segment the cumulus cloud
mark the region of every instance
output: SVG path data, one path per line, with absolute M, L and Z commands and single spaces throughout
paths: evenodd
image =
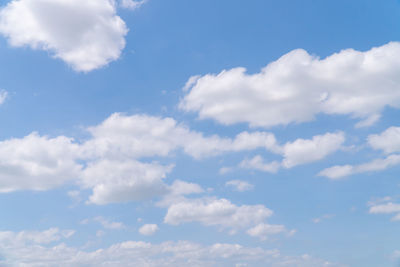
M 79 177 L 82 166 L 75 161 L 79 157 L 80 151 L 79 146 L 73 142 L 73 139 L 62 136 L 51 138 L 44 136 L 40 136 L 35 132 L 23 138 L 14 138 L 0 142 L 0 192 L 10 192 L 20 190 L 46 190 L 54 188 L 73 181 Z
M 199 266 L 269 266 L 273 267 L 282 266 L 301 266 L 305 267 L 342 266 L 324 260 L 305 255 L 295 257 L 283 255 L 276 249 L 267 250 L 255 247 L 245 247 L 237 244 L 217 243 L 207 246 L 187 241 L 170 241 L 158 244 L 136 241 L 127 241 L 114 244 L 108 247 L 92 251 L 86 251 L 73 247 L 68 246 L 63 243 L 55 244 L 49 242 L 64 241 L 71 236 L 71 230 L 61 235 L 62 231 L 52 229 L 42 232 L 0 232 L 0 249 L 2 253 L 0 260 L 0 266 L 31 266 L 36 267 L 65 266 L 129 266 L 146 267 Z M 40 235 L 49 236 L 45 242 L 14 242 L 18 236 Z
M 137 115 L 127 116 L 116 112 L 99 125 L 88 128 L 93 137 L 85 145 L 88 154 L 93 156 L 110 157 L 116 158 L 121 157 L 132 157 L 137 158 L 141 157 L 162 156 L 166 156 L 173 151 L 180 148 L 187 154 L 195 158 L 201 158 L 228 152 L 234 152 L 252 150 L 259 148 L 263 148 L 267 150 L 274 151 L 279 149 L 274 135 L 266 132 L 243 132 L 238 134 L 234 139 L 228 138 L 224 138 L 214 135 L 205 137 L 202 133 L 190 130 L 189 128 L 171 118 L 164 118 L 145 115 Z
M 323 59 L 311 55 L 301 49 L 294 50 L 268 65 L 258 73 L 248 75 L 245 68 L 237 68 L 225 70 L 218 74 L 209 74 L 190 79 L 185 89 L 185 95 L 179 105 L 182 110 L 198 112 L 200 119 L 210 118 L 226 125 L 245 122 L 254 127 L 268 127 L 293 123 L 301 123 L 313 120 L 317 114 L 340 115 L 345 115 L 363 120 L 357 126 L 367 126 L 376 122 L 384 107 L 400 108 L 399 74 L 400 64 L 400 43 L 394 42 L 363 52 L 347 49 Z
M 150 236 L 155 234 L 159 229 L 158 225 L 154 224 L 146 224 L 139 228 L 139 233 L 146 236 Z
M 285 226 L 281 225 L 273 225 L 262 223 L 260 223 L 254 227 L 247 230 L 247 232 L 250 236 L 257 237 L 258 237 L 263 240 L 266 240 L 268 236 L 277 234 L 281 233 L 286 232 L 286 230 Z
M 93 192 L 89 199 L 89 203 L 100 204 L 105 204 L 122 202 L 148 200 L 164 195 L 168 192 L 167 186 L 162 180 L 172 168 L 172 166 L 164 166 L 154 163 L 142 163 L 134 160 L 124 161 L 101 160 L 89 164 L 87 168 L 83 172 L 82 184 L 86 188 L 92 188 Z
M 386 130 L 380 134 L 370 135 L 368 138 L 368 142 L 371 147 L 378 150 L 382 150 L 387 154 L 393 153 L 396 152 L 400 152 L 400 127 L 391 127 Z
M 243 160 L 239 165 L 241 168 L 252 169 L 273 173 L 277 172 L 281 167 L 288 168 L 292 168 L 296 166 L 321 160 L 340 149 L 345 140 L 345 136 L 343 132 L 339 132 L 335 133 L 327 133 L 323 135 L 317 135 L 310 139 L 297 139 L 292 142 L 288 142 L 282 146 L 276 145 L 276 149 L 275 152 L 282 155 L 283 159 L 281 163 L 275 161 L 269 162 L 265 162 L 261 155 L 257 155 L 252 158 Z
M 225 183 L 226 186 L 231 187 L 236 191 L 241 192 L 249 191 L 253 189 L 254 187 L 253 185 L 245 181 L 239 180 L 232 180 Z
M 91 0 L 87 1 L 73 0 L 13 0 L 0 9 L 0 33 L 6 37 L 10 45 L 16 47 L 22 47 L 26 46 L 36 50 L 49 51 L 53 57 L 61 59 L 77 71 L 87 72 L 102 67 L 119 58 L 122 50 L 125 46 L 125 36 L 128 30 L 124 22 L 116 13 L 116 8 L 113 0 Z
M 328 133 L 324 135 L 319 135 L 315 136 L 310 140 L 298 139 L 293 142 L 286 143 L 283 148 L 284 159 L 282 163 L 284 167 L 289 168 L 299 165 L 308 163 L 320 160 L 324 158 L 330 154 L 337 151 L 342 145 L 345 140 L 344 132 L 339 132 L 337 133 Z
M 203 197 L 205 198 L 189 199 L 183 199 L 170 205 L 164 220 L 165 223 L 173 225 L 179 225 L 184 223 L 197 222 L 207 226 L 216 226 L 222 229 L 228 229 L 232 235 L 241 229 L 248 229 L 248 234 L 252 236 L 258 236 L 264 240 L 269 231 L 258 229 L 265 226 L 256 226 L 259 225 L 264 225 L 267 218 L 272 217 L 273 211 L 262 205 L 245 205 L 239 206 L 235 205 L 226 199 L 221 199 L 210 197 Z M 286 228 L 283 227 L 280 232 L 287 232 Z M 276 226 L 271 225 L 272 228 L 276 230 Z M 270 231 L 271 235 L 276 232 Z
M 358 165 L 340 165 L 327 168 L 321 171 L 318 175 L 320 176 L 324 176 L 331 179 L 339 179 L 348 176 L 360 173 L 368 172 L 381 171 L 386 169 L 400 164 L 400 155 L 394 154 L 382 159 L 376 159 L 367 163 L 362 164 Z

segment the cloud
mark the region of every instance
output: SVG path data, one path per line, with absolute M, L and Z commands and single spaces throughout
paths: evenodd
M 211 197 L 203 197 L 205 198 L 189 199 L 182 199 L 170 205 L 164 219 L 164 223 L 175 225 L 179 225 L 184 223 L 197 222 L 207 226 L 216 226 L 221 228 L 219 229 L 228 229 L 232 235 L 241 229 L 248 229 L 247 233 L 252 236 L 257 236 L 265 240 L 267 233 L 276 233 L 273 231 L 268 232 L 265 228 L 267 227 L 265 223 L 266 219 L 273 215 L 273 211 L 262 205 L 245 205 L 239 206 L 232 204 L 228 199 L 219 199 Z M 279 226 L 269 225 L 275 230 L 279 227 L 282 231 L 278 232 L 285 232 L 286 229 Z
M 291 168 L 295 166 L 312 162 L 320 160 L 333 153 L 337 151 L 342 145 L 345 140 L 344 132 L 339 132 L 337 133 L 328 133 L 324 135 L 320 135 L 314 136 L 311 140 L 299 139 L 293 142 L 286 143 L 283 148 L 284 159 L 282 163 L 285 168 Z
M 73 139 L 62 136 L 51 138 L 44 136 L 40 136 L 36 133 L 33 133 L 20 139 L 14 138 L 0 142 L 0 192 L 4 193 L 20 190 L 48 190 L 62 185 L 69 182 L 73 182 L 75 179 L 79 178 L 80 172 L 83 166 L 77 163 L 76 160 L 80 154 L 79 146 L 73 142 Z
M 60 230 L 57 228 L 51 228 L 42 232 L 36 231 L 22 231 L 17 233 L 9 231 L 4 232 L 0 232 L 0 244 L 1 242 L 0 248 L 9 246 L 10 247 L 17 247 L 31 245 L 42 245 L 52 243 L 59 240 L 71 237 L 76 231 L 70 230 Z
M 135 158 L 157 156 L 166 156 L 174 150 L 181 149 L 187 154 L 198 159 L 230 152 L 236 152 L 263 148 L 267 150 L 274 151 L 279 149 L 274 135 L 266 132 L 243 132 L 238 134 L 234 139 L 228 138 L 222 138 L 216 135 L 206 137 L 200 132 L 192 131 L 187 127 L 171 118 L 164 118 L 145 115 L 136 115 L 128 116 L 118 113 L 113 114 L 99 125 L 88 129 L 93 138 L 85 144 L 87 150 L 88 156 L 113 157 L 113 158 L 124 157 L 131 157 Z
M 155 234 L 159 229 L 158 225 L 154 224 L 146 224 L 139 228 L 139 233 L 146 236 L 150 236 Z
M 42 232 L 0 232 L 0 249 L 2 253 L 0 260 L 0 266 L 29 266 L 36 267 L 65 266 L 135 266 L 140 267 L 145 266 L 149 267 L 196 266 L 269 266 L 274 267 L 283 266 L 324 267 L 331 266 L 343 266 L 307 255 L 299 256 L 290 256 L 282 255 L 279 250 L 275 249 L 268 250 L 255 247 L 245 247 L 238 244 L 216 243 L 207 246 L 187 241 L 170 241 L 158 244 L 136 241 L 126 241 L 93 251 L 85 251 L 65 245 L 64 243 L 47 245 L 42 242 L 28 243 L 4 242 L 10 239 L 14 241 L 20 235 L 50 235 L 46 232 L 51 231 L 49 240 L 53 242 L 57 240 L 63 241 L 71 236 L 71 232 L 62 235 L 59 230 L 50 229 Z
M 269 64 L 258 73 L 248 75 L 245 68 L 236 68 L 222 71 L 218 74 L 209 74 L 190 79 L 188 84 L 185 88 L 185 95 L 178 106 L 183 110 L 198 112 L 200 119 L 213 119 L 224 125 L 229 125 L 237 123 L 247 123 L 254 127 L 268 127 L 293 123 L 301 123 L 313 120 L 317 114 L 344 115 L 363 120 L 357 126 L 368 126 L 375 122 L 385 107 L 400 108 L 399 76 L 400 62 L 400 43 L 394 42 L 362 52 L 351 49 L 347 49 L 323 59 L 311 55 L 301 49 L 293 50 L 276 61 Z
M 120 0 L 120 5 L 121 7 L 133 10 L 135 10 L 139 8 L 148 1 L 146 0 Z
M 368 142 L 371 147 L 377 150 L 383 150 L 386 154 L 390 154 L 396 152 L 400 152 L 400 127 L 391 127 L 386 130 L 380 134 L 370 135 L 368 137 Z
M 88 203 L 103 205 L 104 204 L 133 201 L 142 201 L 164 197 L 164 201 L 180 198 L 183 194 L 176 194 L 177 190 L 201 193 L 203 189 L 197 185 L 178 181 L 169 186 L 163 181 L 172 170 L 174 166 L 151 161 L 151 157 L 168 157 L 178 150 L 196 159 L 215 156 L 225 153 L 261 149 L 283 155 L 286 168 L 320 159 L 338 149 L 344 138 L 342 133 L 330 133 L 307 140 L 300 139 L 280 147 L 273 134 L 266 132 L 241 132 L 233 138 L 225 138 L 217 135 L 205 136 L 200 132 L 193 131 L 171 118 L 164 118 L 145 115 L 126 116 L 116 112 L 100 124 L 87 128 L 90 135 L 85 141 L 79 141 L 63 136 L 51 138 L 34 133 L 22 138 L 14 138 L 0 142 L 0 192 L 10 192 L 20 190 L 49 190 L 69 183 L 77 185 L 83 189 L 93 190 Z M 245 160 L 239 165 L 244 168 L 257 169 L 265 171 L 276 172 L 281 166 L 280 162 L 264 163 L 260 155 L 250 159 Z
M 386 169 L 400 164 L 400 155 L 394 154 L 382 159 L 376 159 L 367 163 L 362 164 L 358 165 L 340 165 L 327 168 L 321 171 L 318 175 L 320 176 L 324 176 L 331 179 L 339 179 L 348 176 L 360 173 L 368 172 L 381 171 Z
M 396 203 L 393 203 L 391 198 L 387 197 L 374 202 L 371 202 L 367 204 L 370 206 L 369 211 L 370 214 L 394 214 L 394 217 L 392 217 L 392 221 L 400 221 L 400 204 Z
M 281 163 L 274 161 L 268 163 L 264 162 L 263 156 L 257 155 L 250 159 L 243 160 L 239 165 L 241 168 L 258 170 L 273 173 L 277 172 L 281 167 L 288 168 L 292 168 L 296 166 L 321 160 L 340 149 L 345 140 L 345 136 L 343 132 L 338 132 L 336 133 L 327 133 L 323 135 L 317 135 L 310 139 L 297 139 L 292 142 L 288 142 L 282 146 L 276 145 L 275 153 L 283 155 L 283 159 Z
M 239 180 L 232 180 L 227 182 L 226 181 L 225 186 L 227 186 L 232 187 L 235 191 L 242 192 L 249 191 L 253 189 L 254 187 L 253 185 L 245 181 Z
M 273 225 L 262 223 L 260 223 L 254 227 L 247 230 L 247 232 L 249 235 L 254 237 L 258 237 L 263 240 L 266 240 L 268 236 L 278 234 L 283 233 L 287 231 L 284 225 Z
M 257 155 L 250 159 L 245 159 L 238 165 L 242 168 L 247 169 L 253 169 L 266 172 L 275 173 L 278 171 L 281 165 L 279 162 L 275 161 L 267 163 L 265 163 L 261 155 Z
M 0 105 L 4 103 L 8 96 L 8 92 L 4 90 L 0 90 Z
M 35 50 L 49 51 L 53 57 L 61 59 L 77 71 L 87 72 L 102 67 L 119 58 L 122 50 L 125 46 L 125 36 L 128 30 L 124 22 L 116 13 L 114 0 L 91 0 L 87 1 L 73 0 L 13 0 L 0 9 L 0 33 L 6 37 L 10 45 L 16 47 L 29 47 Z
M 116 230 L 125 228 L 125 226 L 124 224 L 120 222 L 116 222 L 110 221 L 101 216 L 97 216 L 99 217 L 95 217 L 93 220 L 99 223 L 106 229 L 111 229 Z
M 149 200 L 155 197 L 162 196 L 168 192 L 167 185 L 161 180 L 171 171 L 173 166 L 164 166 L 154 163 L 143 163 L 132 160 L 121 161 L 101 160 L 89 164 L 87 168 L 83 171 L 82 183 L 84 188 L 92 188 L 93 192 L 89 199 L 90 203 L 102 205 L 112 203 Z

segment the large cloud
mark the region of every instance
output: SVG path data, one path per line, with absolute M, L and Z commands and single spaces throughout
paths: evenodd
M 234 152 L 252 150 L 259 148 L 263 148 L 272 151 L 280 150 L 273 134 L 266 132 L 252 132 L 254 133 L 243 132 L 237 135 L 234 139 L 228 138 L 224 138 L 214 135 L 205 137 L 202 133 L 193 131 L 171 118 L 164 118 L 145 115 L 137 115 L 127 116 L 119 113 L 115 113 L 97 126 L 88 129 L 94 138 L 85 143 L 85 147 L 89 156 L 111 157 L 113 158 L 130 157 L 135 158 L 157 156 L 166 156 L 174 150 L 181 149 L 187 154 L 195 158 L 202 158 L 228 152 Z
M 77 71 L 90 71 L 101 67 L 119 58 L 122 50 L 125 46 L 125 36 L 128 30 L 124 22 L 116 13 L 114 0 L 88 0 L 84 1 L 76 0 L 13 0 L 0 10 L 0 33 L 6 37 L 11 45 L 17 47 L 28 46 L 35 49 L 50 51 L 55 58 L 60 58 Z
M 357 126 L 368 126 L 376 121 L 385 107 L 400 108 L 400 43 L 393 42 L 364 52 L 347 49 L 323 59 L 317 58 L 300 49 L 292 51 L 264 68 L 260 73 L 252 74 L 247 74 L 245 68 L 236 68 L 229 70 L 225 70 L 216 75 L 210 74 L 200 77 L 191 78 L 185 87 L 187 93 L 179 104 L 182 110 L 198 112 L 201 119 L 212 118 L 223 124 L 231 124 L 243 122 L 248 123 L 252 126 L 270 127 L 276 125 L 284 125 L 292 123 L 300 123 L 313 120 L 317 114 L 342 115 L 349 115 L 353 118 L 358 118 L 362 120 Z
M 58 240 L 65 241 L 72 235 L 74 231 L 61 231 L 54 228 L 41 232 L 0 232 L 0 249 L 2 256 L 0 260 L 0 266 L 29 266 L 36 267 L 65 266 L 113 266 L 158 267 L 187 266 L 193 267 L 208 266 L 269 266 L 273 267 L 284 266 L 300 266 L 305 267 L 340 266 L 324 260 L 312 257 L 306 254 L 295 257 L 282 255 L 278 249 L 267 250 L 255 247 L 246 247 L 236 244 L 218 243 L 207 246 L 187 241 L 167 242 L 156 244 L 138 241 L 128 241 L 114 244 L 106 248 L 90 251 L 86 251 L 71 247 L 63 243 L 53 243 Z M 32 242 L 32 237 L 41 236 L 46 236 L 46 238 Z M 19 238 L 18 242 L 12 241 Z

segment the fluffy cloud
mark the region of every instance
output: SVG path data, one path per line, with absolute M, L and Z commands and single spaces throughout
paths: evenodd
M 165 223 L 173 225 L 179 225 L 184 223 L 197 222 L 207 226 L 217 226 L 223 229 L 229 229 L 232 234 L 236 233 L 239 229 L 248 228 L 248 234 L 252 236 L 258 236 L 263 239 L 265 239 L 267 234 L 276 234 L 275 230 L 278 228 L 282 229 L 278 233 L 287 231 L 283 226 L 269 225 L 274 231 L 269 232 L 264 228 L 266 219 L 273 215 L 273 211 L 262 205 L 245 205 L 239 206 L 232 204 L 228 199 L 206 198 L 200 198 L 196 199 L 182 199 L 178 202 L 172 203 L 169 207 L 166 215 L 164 219 Z
M 275 153 L 282 154 L 283 158 L 281 163 L 274 161 L 266 163 L 260 155 L 255 156 L 250 159 L 246 159 L 241 162 L 239 166 L 242 168 L 259 170 L 261 171 L 274 173 L 278 171 L 280 167 L 291 168 L 296 166 L 313 162 L 320 160 L 335 152 L 341 148 L 345 140 L 344 132 L 338 132 L 336 133 L 327 133 L 323 135 L 317 135 L 310 139 L 297 139 L 292 142 L 288 142 L 282 146 L 276 145 Z
M 79 157 L 80 151 L 79 146 L 73 143 L 72 139 L 62 136 L 51 138 L 44 136 L 40 136 L 36 133 L 33 133 L 21 139 L 16 138 L 0 142 L 0 192 L 10 192 L 18 190 L 48 190 L 62 185 L 68 182 L 71 182 L 79 177 L 82 166 L 75 161 Z
M 155 234 L 159 229 L 158 225 L 154 224 L 146 224 L 139 228 L 139 233 L 146 236 L 150 236 Z
M 276 249 L 267 250 L 260 248 L 244 247 L 237 244 L 226 244 L 218 243 L 207 246 L 187 241 L 169 242 L 155 244 L 138 241 L 128 241 L 114 244 L 109 247 L 87 252 L 64 244 L 44 245 L 58 240 L 63 241 L 72 235 L 73 231 L 60 231 L 56 228 L 41 232 L 0 232 L 0 249 L 2 253 L 0 260 L 0 266 L 29 266 L 36 267 L 65 266 L 128 266 L 146 267 L 199 266 L 269 266 L 273 267 L 286 266 L 318 267 L 341 266 L 327 261 L 312 257 L 306 254 L 298 257 L 287 256 L 283 255 Z M 37 242 L 27 242 L 27 238 L 22 238 L 26 241 L 17 243 L 8 241 L 18 239 L 18 236 L 35 236 L 37 235 L 48 236 L 45 240 Z
M 370 162 L 358 165 L 342 165 L 334 166 L 323 170 L 317 175 L 324 176 L 331 179 L 339 179 L 350 175 L 367 172 L 379 171 L 384 170 L 390 167 L 395 166 L 400 164 L 400 155 L 394 154 L 382 159 L 377 159 Z
M 180 108 L 186 111 L 196 111 L 201 119 L 210 118 L 227 125 L 244 122 L 253 126 L 266 127 L 311 121 L 317 114 L 346 115 L 363 120 L 357 126 L 367 126 L 375 122 L 384 108 L 388 106 L 395 108 L 400 108 L 399 74 L 400 64 L 400 43 L 394 42 L 363 52 L 347 49 L 323 59 L 315 57 L 300 49 L 295 50 L 283 56 L 276 61 L 271 63 L 256 74 L 247 74 L 245 68 L 236 68 L 229 70 L 225 70 L 216 75 L 210 74 L 200 77 L 191 78 L 185 87 L 186 94 L 180 103 Z
M 330 154 L 337 151 L 342 145 L 345 140 L 344 134 L 341 132 L 337 133 L 328 133 L 324 135 L 320 135 L 314 136 L 311 140 L 299 139 L 295 140 L 294 142 L 290 142 L 284 145 L 283 150 L 284 159 L 282 163 L 284 167 L 289 168 L 299 165 L 316 161 L 320 160 L 324 158 Z
M 172 168 L 172 166 L 164 166 L 154 163 L 142 163 L 134 160 L 124 161 L 101 160 L 96 162 L 90 163 L 83 173 L 82 183 L 84 188 L 92 188 L 93 192 L 89 199 L 89 203 L 102 204 L 146 200 L 166 194 L 168 191 L 167 185 L 162 180 Z
M 368 137 L 368 141 L 369 145 L 375 149 L 379 150 L 383 150 L 384 152 L 388 154 L 396 152 L 400 152 L 400 127 L 391 127 L 386 130 L 380 134 L 375 135 L 371 135 Z
M 239 180 L 233 180 L 226 182 L 226 184 L 224 185 L 231 187 L 236 191 L 240 192 L 249 191 L 253 189 L 254 187 L 253 185 L 245 181 Z
M 33 49 L 50 51 L 54 57 L 63 60 L 75 70 L 87 72 L 101 67 L 119 58 L 122 50 L 125 46 L 125 36 L 128 30 L 124 22 L 116 13 L 114 0 L 90 0 L 86 1 L 74 0 L 13 0 L 0 10 L 0 34 L 4 35 L 12 46 L 17 47 L 27 46 Z
M 114 158 L 129 157 L 135 158 L 157 156 L 166 156 L 173 151 L 179 148 L 192 157 L 199 158 L 221 154 L 221 153 L 251 150 L 262 148 L 272 151 L 277 151 L 279 148 L 273 134 L 265 132 L 252 132 L 254 133 L 243 132 L 237 135 L 234 139 L 226 138 L 222 138 L 216 135 L 205 137 L 199 132 L 192 131 L 184 125 L 177 123 L 173 118 L 165 118 L 143 115 L 139 115 L 127 116 L 116 112 L 99 125 L 94 127 L 88 128 L 93 138 L 85 144 L 87 150 L 88 156 L 101 157 L 110 157 Z

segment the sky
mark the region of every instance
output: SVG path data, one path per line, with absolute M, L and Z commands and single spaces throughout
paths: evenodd
M 0 266 L 224 266 L 375 267 L 400 266 L 400 51 L 400 2 L 395 0 L 302 0 L 248 0 L 191 1 L 185 0 L 1 0 L 0 8 Z

